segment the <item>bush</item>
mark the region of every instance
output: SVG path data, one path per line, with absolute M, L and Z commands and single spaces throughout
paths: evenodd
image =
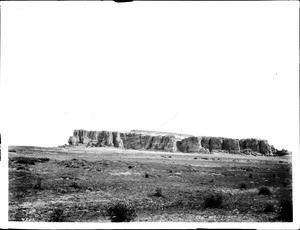
M 56 209 L 51 213 L 50 218 L 50 222 L 64 222 L 65 219 L 63 215 L 63 210 L 59 208 Z
M 279 219 L 284 221 L 291 222 L 293 221 L 293 205 L 292 198 L 290 197 L 284 197 L 280 199 L 280 206 Z
M 247 185 L 245 183 L 241 183 L 240 186 L 241 191 L 242 190 L 247 189 Z
M 118 201 L 117 203 L 108 208 L 107 213 L 111 220 L 111 222 L 129 222 L 134 220 L 136 216 L 136 211 L 134 207 L 130 204 L 125 202 Z
M 212 194 L 208 196 L 207 196 L 204 201 L 204 205 L 203 203 L 204 208 L 221 208 L 223 203 L 223 198 L 221 194 Z
M 267 204 L 264 210 L 265 213 L 274 212 L 275 210 L 274 205 L 272 204 Z
M 271 191 L 269 187 L 263 186 L 259 188 L 259 193 L 257 194 L 262 195 L 270 195 L 271 193 Z
M 156 191 L 153 196 L 158 197 L 163 197 L 162 193 L 162 189 L 160 188 L 156 188 Z
M 37 181 L 34 185 L 33 188 L 36 189 L 42 190 L 42 179 L 40 178 L 39 177 Z
M 78 184 L 77 182 L 73 181 L 70 185 L 70 187 L 77 189 L 81 188 Z
M 49 158 L 41 158 L 25 157 L 16 157 L 11 160 L 15 162 L 13 163 L 22 164 L 31 165 L 35 165 L 35 163 L 42 163 L 46 162 L 50 160 Z

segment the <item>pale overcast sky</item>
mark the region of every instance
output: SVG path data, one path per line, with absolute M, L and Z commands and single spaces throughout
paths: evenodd
M 2 2 L 2 57 L 1 94 L 5 115 L 2 125 L 9 145 L 17 145 L 55 146 L 65 144 L 74 129 L 125 131 L 133 129 L 143 129 L 191 134 L 243 138 L 252 137 L 266 139 L 277 148 L 298 149 L 299 133 L 299 40 L 298 3 L 283 2 L 138 2 L 118 4 L 111 2 L 61 2 L 57 4 L 50 2 L 37 3 L 19 2 L 18 7 L 14 7 L 14 3 Z

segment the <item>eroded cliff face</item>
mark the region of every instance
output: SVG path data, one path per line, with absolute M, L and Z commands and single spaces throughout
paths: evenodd
M 73 136 L 69 137 L 68 144 L 74 146 L 79 145 L 101 147 L 111 147 L 140 150 L 156 150 L 170 152 L 199 153 L 205 153 L 222 152 L 235 153 L 235 154 L 252 152 L 265 155 L 274 155 L 278 150 L 273 146 L 269 145 L 267 141 L 253 138 L 243 139 L 239 140 L 235 139 L 219 137 L 199 137 L 183 135 L 169 135 L 165 132 L 164 135 L 149 133 L 122 132 L 98 131 L 74 130 Z

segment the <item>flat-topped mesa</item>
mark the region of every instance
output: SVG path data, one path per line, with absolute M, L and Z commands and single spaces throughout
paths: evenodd
M 224 152 L 238 154 L 251 154 L 253 153 L 265 155 L 272 155 L 279 151 L 273 147 L 275 146 L 270 146 L 266 140 L 252 138 L 242 139 L 236 139 L 220 137 L 198 137 L 186 135 L 182 135 L 175 133 L 144 131 L 137 130 L 136 132 L 124 132 L 98 131 L 74 130 L 73 136 L 70 137 L 68 143 L 73 146 L 81 145 L 85 146 L 104 147 L 112 147 L 128 149 L 143 150 L 154 150 L 170 152 L 199 153 L 203 153 Z

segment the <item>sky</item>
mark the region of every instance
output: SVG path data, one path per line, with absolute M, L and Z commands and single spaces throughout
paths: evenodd
M 9 145 L 56 146 L 66 144 L 74 129 L 124 131 L 140 129 L 192 134 L 196 136 L 219 136 L 242 139 L 251 137 L 266 139 L 278 149 L 284 148 L 294 151 L 299 150 L 299 36 L 298 7 L 297 2 L 283 2 L 137 2 L 117 4 L 113 2 L 89 2 L 56 3 L 50 2 L 37 3 L 19 2 L 17 7 L 11 2 L 2 2 L 1 100 L 3 116 L 1 128 Z

